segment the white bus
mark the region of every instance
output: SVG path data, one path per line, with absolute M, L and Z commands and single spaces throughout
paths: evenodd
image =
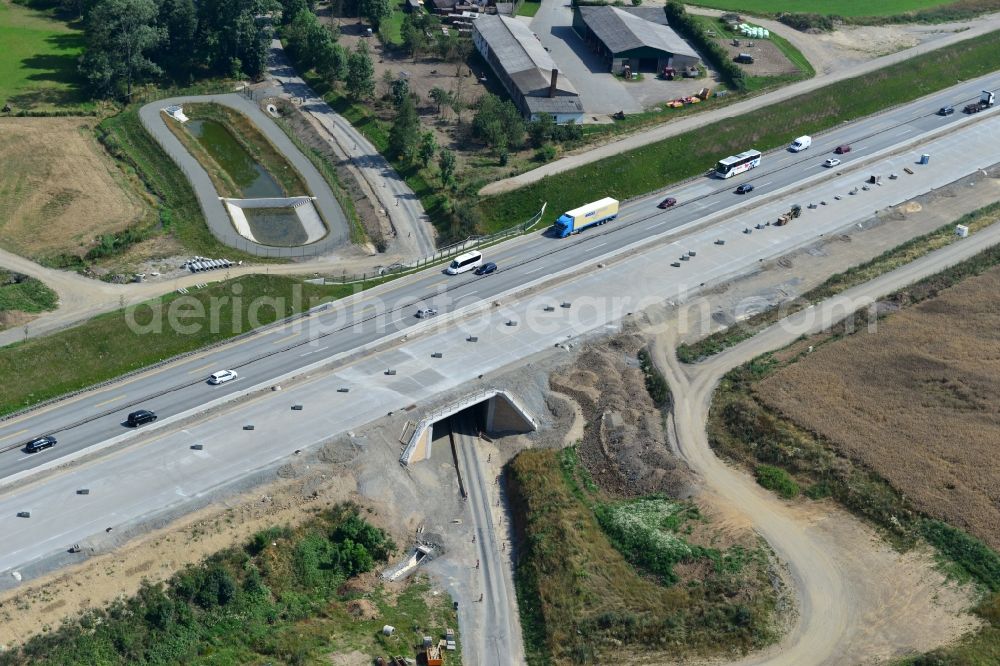
M 760 165 L 762 152 L 752 149 L 736 155 L 728 157 L 718 162 L 715 171 L 716 175 L 722 178 L 728 178 L 756 167 Z
M 446 274 L 454 275 L 471 270 L 474 270 L 481 266 L 482 262 L 482 253 L 477 251 L 472 251 L 456 257 L 446 270 Z

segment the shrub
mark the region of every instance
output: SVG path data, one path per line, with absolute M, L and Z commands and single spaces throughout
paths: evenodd
M 778 20 L 788 26 L 803 32 L 814 30 L 829 32 L 834 29 L 834 16 L 811 13 L 783 13 L 778 16 Z
M 641 369 L 645 376 L 645 382 L 646 388 L 656 407 L 662 407 L 670 402 L 670 393 L 668 384 L 659 369 L 655 367 L 647 350 L 644 349 L 639 351 L 638 356 Z
M 974 537 L 957 528 L 938 520 L 926 519 L 920 523 L 920 533 L 946 557 L 958 565 L 973 579 L 993 592 L 1000 592 L 1000 555 Z
M 787 499 L 791 499 L 798 495 L 799 489 L 797 484 L 785 470 L 769 465 L 759 465 L 756 469 L 755 473 L 757 482 L 763 487 L 776 493 L 783 498 Z

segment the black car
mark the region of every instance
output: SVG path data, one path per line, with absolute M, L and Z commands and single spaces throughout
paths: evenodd
M 665 209 L 674 206 L 677 202 L 675 198 L 671 197 L 667 197 L 656 206 L 660 209 Z
M 131 427 L 135 427 L 155 421 L 159 417 L 152 411 L 142 409 L 144 410 L 138 410 L 129 414 L 126 421 L 127 425 Z
M 754 185 L 750 183 L 743 183 L 736 188 L 735 193 L 740 194 L 745 194 L 750 192 L 754 189 Z
M 942 116 L 946 116 L 954 114 L 954 107 L 950 106 L 945 106 L 947 107 L 942 107 L 937 111 L 937 115 Z
M 487 275 L 492 273 L 496 271 L 498 267 L 495 263 L 491 262 L 487 262 L 475 270 L 475 275 Z
M 27 453 L 35 453 L 54 446 L 58 441 L 52 436 L 43 436 L 27 443 L 24 448 Z

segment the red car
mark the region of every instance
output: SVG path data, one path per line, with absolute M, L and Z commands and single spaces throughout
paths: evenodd
M 677 202 L 675 198 L 671 197 L 667 197 L 667 198 L 660 202 L 657 207 L 660 209 L 665 209 L 674 206 Z
M 844 144 L 837 147 L 834 152 L 837 154 L 845 154 L 851 151 L 851 146 L 847 144 Z

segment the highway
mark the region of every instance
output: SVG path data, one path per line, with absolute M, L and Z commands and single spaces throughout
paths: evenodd
M 297 449 L 310 449 L 385 417 L 386 413 L 417 405 L 411 417 L 447 397 L 486 387 L 505 369 L 528 356 L 586 336 L 617 331 L 621 320 L 652 305 L 689 298 L 701 285 L 712 286 L 825 235 L 837 234 L 873 212 L 946 184 L 997 160 L 1000 114 L 994 113 L 872 165 L 874 173 L 901 173 L 900 177 L 849 196 L 867 173 L 826 174 L 810 189 L 809 197 L 829 204 L 805 210 L 792 224 L 744 233 L 746 227 L 775 218 L 793 203 L 809 201 L 796 191 L 704 226 L 699 220 L 677 237 L 658 244 L 639 243 L 639 249 L 612 260 L 594 250 L 616 236 L 599 233 L 565 243 L 538 237 L 504 247 L 503 252 L 536 251 L 538 246 L 560 249 L 549 257 L 561 257 L 563 252 L 586 252 L 560 276 L 553 274 L 552 259 L 531 261 L 480 280 L 466 274 L 448 282 L 457 286 L 433 298 L 443 311 L 439 317 L 413 325 L 410 284 L 390 283 L 384 295 L 368 294 L 316 343 L 294 344 L 319 334 L 315 326 L 261 332 L 234 346 L 226 346 L 27 415 L 5 425 L 7 442 L 27 437 L 18 431 L 111 410 L 60 433 L 60 445 L 30 457 L 15 448 L 4 453 L 6 465 L 25 471 L 59 463 L 68 452 L 130 432 L 119 423 L 135 401 L 166 416 L 159 423 L 141 428 L 132 441 L 99 457 L 10 485 L 19 473 L 9 470 L 0 497 L 0 532 L 6 536 L 0 555 L 0 582 L 14 580 L 1 574 L 13 569 L 28 573 L 75 543 L 101 542 L 106 527 L 127 535 L 132 527 L 198 502 L 242 478 L 280 463 Z M 360 316 L 372 297 L 399 299 L 380 317 L 392 333 L 374 353 L 353 353 L 330 363 L 329 355 L 341 349 L 354 349 L 379 335 L 374 316 Z M 242 379 L 216 388 L 203 383 L 211 370 L 234 365 L 254 348 L 272 355 L 238 366 Z M 295 380 L 281 379 L 283 390 L 254 392 L 222 409 L 203 413 L 213 399 L 236 395 L 258 384 L 266 389 L 285 368 L 302 376 Z M 958 244 L 971 253 L 997 234 L 990 228 Z M 931 164 L 917 167 L 914 160 L 922 151 L 932 154 Z M 634 220 L 651 208 L 634 203 L 629 213 Z M 633 228 L 625 218 L 604 230 Z M 143 395 L 158 387 L 168 391 L 153 399 Z M 415 281 L 447 279 L 434 272 Z M 444 304 L 457 291 L 465 298 Z M 30 519 L 16 517 L 19 511 L 31 511 Z M 530 270 L 542 275 L 534 287 Z M 314 318 L 334 317 L 335 311 Z M 182 420 L 171 428 L 170 418 Z
M 161 418 L 184 413 L 302 368 L 400 334 L 422 322 L 412 315 L 423 304 L 435 306 L 443 315 L 496 297 L 565 270 L 580 268 L 621 249 L 651 244 L 655 237 L 669 237 L 713 216 L 753 223 L 756 204 L 765 210 L 776 192 L 802 183 L 830 184 L 841 177 L 860 184 L 859 174 L 836 176 L 855 163 L 929 132 L 944 131 L 935 141 L 930 168 L 935 176 L 889 202 L 895 203 L 996 161 L 997 108 L 970 118 L 959 112 L 947 118 L 934 115 L 938 107 L 977 98 L 979 89 L 1000 87 L 1000 73 L 996 73 L 815 137 L 811 149 L 798 154 L 781 150 L 766 154 L 761 167 L 731 179 L 696 178 L 674 188 L 625 202 L 618 220 L 567 239 L 558 240 L 539 232 L 487 250 L 485 258 L 499 263 L 501 270 L 485 278 L 467 274 L 449 277 L 435 268 L 359 295 L 286 325 L 273 327 L 185 359 L 4 421 L 0 426 L 0 480 L 128 432 L 122 424 L 128 412 L 140 406 L 154 410 Z M 40 454 L 28 455 L 20 448 L 25 441 L 42 434 L 55 434 L 60 444 Z M 204 381 L 211 372 L 225 368 L 237 369 L 241 379 L 221 386 L 210 386 Z M 853 145 L 840 167 L 832 170 L 820 166 L 836 145 L 845 143 Z M 913 154 L 932 148 L 909 151 L 905 159 L 877 169 L 884 174 L 913 163 Z M 667 192 L 678 199 L 678 205 L 663 212 L 654 206 Z M 755 183 L 755 192 L 741 196 L 731 192 L 741 182 Z M 944 155 L 963 137 L 972 138 L 948 158 Z M 812 234 L 797 241 L 804 244 L 817 236 Z M 692 276 L 688 285 L 701 282 Z M 807 203 L 801 196 L 792 201 Z

